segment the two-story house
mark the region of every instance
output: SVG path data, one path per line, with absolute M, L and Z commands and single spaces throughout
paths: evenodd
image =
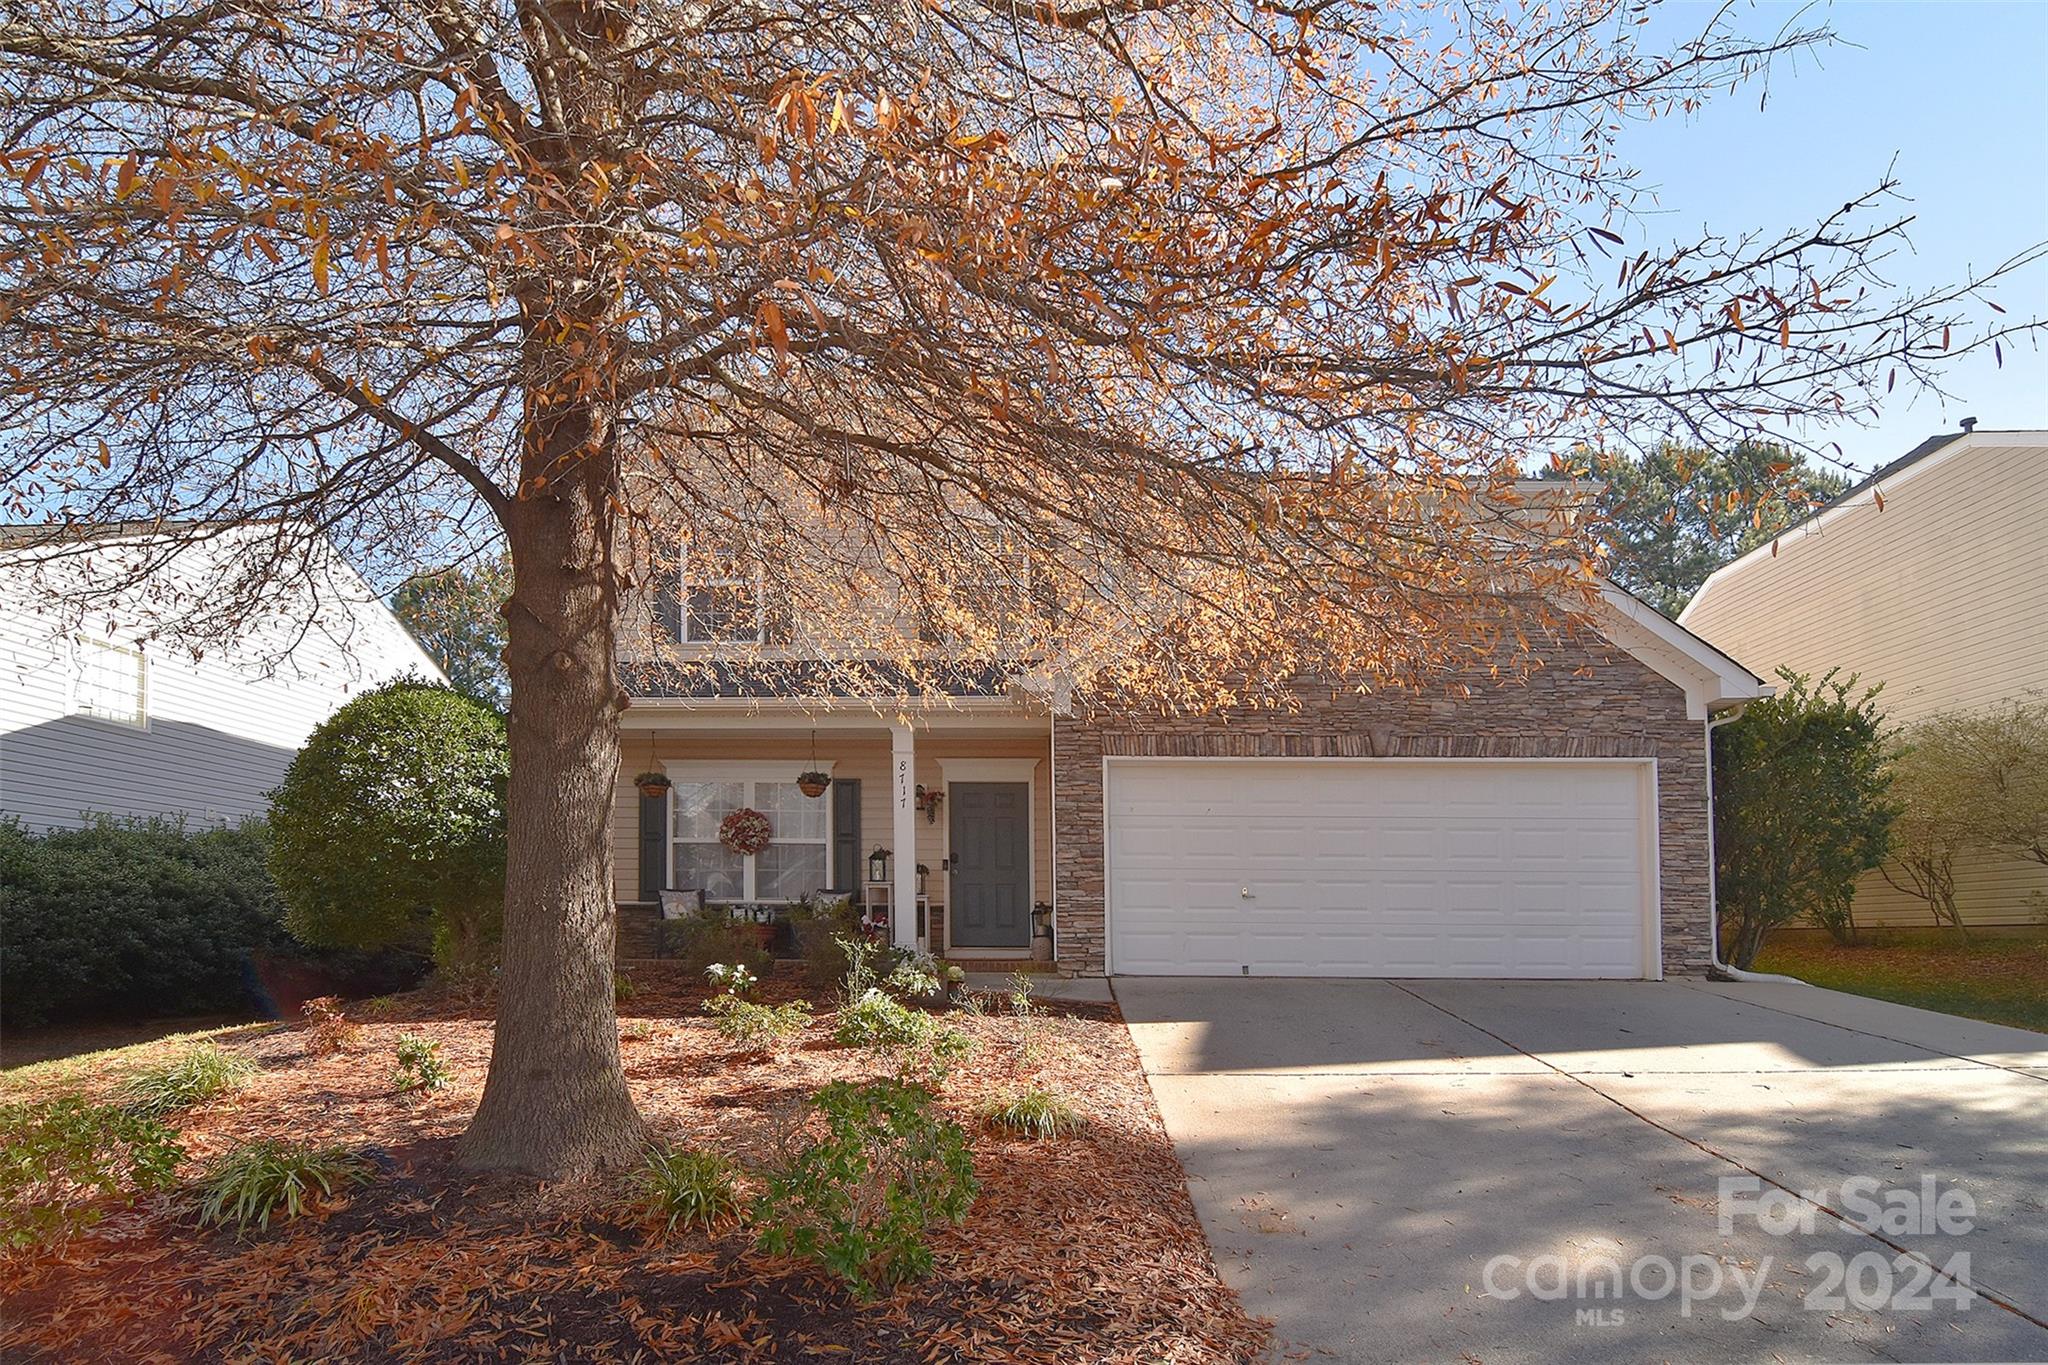
M 624 951 L 646 942 L 662 890 L 702 891 L 710 904 L 772 905 L 830 889 L 888 905 L 893 941 L 983 965 L 1029 958 L 1038 932 L 1063 973 L 1647 978 L 1704 972 L 1712 955 L 1706 723 L 1713 712 L 1768 692 L 1754 674 L 1622 591 L 1608 587 L 1579 632 L 1538 636 L 1539 668 L 1524 680 L 1476 670 L 1431 689 L 1361 693 L 1335 678 L 1304 685 L 1289 708 L 1235 707 L 1173 719 L 998 667 L 960 667 L 944 693 L 834 695 L 740 666 L 676 672 L 649 655 L 716 654 L 724 643 L 758 643 L 770 610 L 759 575 L 692 574 L 686 555 L 657 623 L 663 650 L 623 650 L 628 694 L 613 834 Z M 769 817 L 767 845 L 742 854 L 718 837 L 725 817 L 749 807 Z M 815 798 L 799 788 L 798 774 L 817 769 L 832 780 Z M 648 771 L 667 776 L 668 790 L 644 796 L 632 779 Z
M 1938 713 L 1975 711 L 2048 691 L 2048 432 L 1963 430 L 1931 437 L 1777 537 L 1720 569 L 1706 581 L 1679 620 L 1767 677 L 1782 667 L 1813 676 L 1835 668 L 1883 688 L 1878 701 L 1890 725 L 1902 730 Z M 2035 926 L 2048 899 L 2048 867 L 2014 856 L 1972 850 L 1955 867 L 1956 908 L 1966 926 Z M 1933 926 L 1929 908 L 1876 871 L 1858 882 L 1853 914 L 1861 927 Z

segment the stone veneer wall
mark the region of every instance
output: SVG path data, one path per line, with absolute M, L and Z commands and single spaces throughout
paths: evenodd
M 1299 687 L 1300 707 L 1287 710 L 1235 708 L 1203 716 L 1175 716 L 1077 701 L 1073 717 L 1055 718 L 1055 874 L 1058 886 L 1058 953 L 1060 970 L 1096 976 L 1105 970 L 1103 758 L 1109 756 L 1300 757 L 1655 757 L 1657 770 L 1663 963 L 1666 976 L 1704 974 L 1709 960 L 1709 872 L 1704 723 L 1687 717 L 1683 691 L 1626 653 L 1596 639 L 1550 640 L 1537 647 L 1542 666 L 1524 680 L 1499 682 L 1481 671 L 1430 691 L 1403 689 L 1364 695 L 1336 686 Z

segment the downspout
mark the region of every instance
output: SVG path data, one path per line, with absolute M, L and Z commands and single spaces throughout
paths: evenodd
M 1718 863 L 1715 835 L 1715 797 L 1712 741 L 1714 730 L 1719 726 L 1739 719 L 1748 704 L 1742 702 L 1720 716 L 1710 717 L 1705 726 L 1706 758 L 1706 785 L 1708 821 L 1710 979 L 1750 983 L 1771 983 L 1808 984 L 1797 978 L 1779 974 L 1753 972 L 1736 968 L 1723 962 L 1720 957 L 1718 941 Z

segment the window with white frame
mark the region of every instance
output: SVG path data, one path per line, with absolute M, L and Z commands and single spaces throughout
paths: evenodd
M 746 562 L 744 557 L 705 538 L 685 546 L 681 566 L 681 637 L 684 643 L 762 642 L 764 629 L 763 578 L 759 568 Z
M 140 727 L 146 723 L 145 662 L 140 650 L 87 637 L 79 637 L 74 641 L 71 713 Z
M 674 776 L 670 800 L 672 831 L 671 887 L 704 890 L 706 902 L 789 902 L 829 886 L 830 857 L 830 799 L 805 797 L 792 779 L 712 774 L 701 776 Z M 768 818 L 772 832 L 769 844 L 757 854 L 743 857 L 718 841 L 719 824 L 732 812 L 746 806 L 760 811 Z
M 1032 574 L 1029 556 L 1007 535 L 991 530 L 973 550 L 961 554 L 948 568 L 945 596 L 953 621 L 927 620 L 920 625 L 920 639 L 956 648 L 1006 646 L 1027 621 L 1032 592 Z

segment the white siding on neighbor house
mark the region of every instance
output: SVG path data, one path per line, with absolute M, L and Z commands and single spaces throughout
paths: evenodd
M 1768 679 L 1780 665 L 1815 676 L 1833 667 L 1885 686 L 1879 701 L 1892 725 L 1904 726 L 1939 712 L 1978 709 L 2048 688 L 2048 435 L 1979 432 L 1954 441 L 1780 540 L 1776 555 L 1761 549 L 1714 575 L 1686 609 L 1680 622 Z M 1958 902 L 1969 924 L 2031 923 L 2035 896 L 2048 898 L 2048 868 L 2011 858 L 1974 856 L 1958 867 Z M 1860 885 L 1855 909 L 1860 924 L 1932 925 L 1924 906 L 1872 875 Z
M 198 658 L 151 622 L 145 606 L 128 601 L 97 605 L 80 622 L 43 604 L 19 563 L 0 564 L 0 817 L 14 816 L 31 828 L 76 827 L 88 813 L 125 817 L 180 816 L 197 823 L 227 822 L 264 813 L 266 798 L 309 733 L 353 695 L 408 672 L 440 678 L 433 661 L 337 554 L 320 591 L 293 594 L 244 643 L 203 651 Z M 145 661 L 145 723 L 135 726 L 71 713 L 74 640 L 81 635 L 139 648 Z M 210 547 L 173 565 L 187 593 L 203 597 L 223 547 Z M 288 653 L 272 658 L 289 639 Z

